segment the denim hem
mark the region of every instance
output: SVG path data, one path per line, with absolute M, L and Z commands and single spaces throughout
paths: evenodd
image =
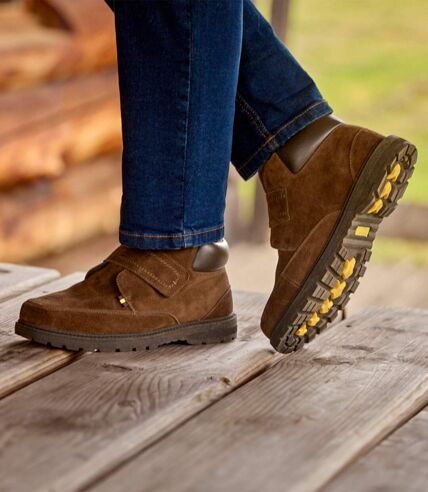
M 131 232 L 120 229 L 119 234 L 119 240 L 122 245 L 132 248 L 148 250 L 171 250 L 195 247 L 221 240 L 224 236 L 224 225 L 214 227 L 203 229 L 205 230 L 193 231 L 188 233 L 178 234 L 155 234 Z
M 333 111 L 326 101 L 323 100 L 315 102 L 304 111 L 289 121 L 285 123 L 277 130 L 270 135 L 261 145 L 257 151 L 250 156 L 242 163 L 234 163 L 237 170 L 243 179 L 247 180 L 256 174 L 258 170 L 271 156 L 277 149 L 283 145 L 292 137 L 307 126 L 322 117 L 332 113 Z

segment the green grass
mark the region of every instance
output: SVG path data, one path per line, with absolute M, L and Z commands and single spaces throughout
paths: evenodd
M 404 199 L 413 202 L 428 202 L 428 168 L 425 163 L 428 150 L 428 31 L 426 24 L 428 17 L 428 4 L 427 0 L 333 0 L 292 0 L 289 31 L 287 45 L 315 80 L 338 116 L 356 124 L 366 126 L 386 134 L 397 134 L 409 139 L 417 145 L 419 152 L 419 162 Z
M 374 243 L 373 250 L 373 261 L 380 263 L 394 264 L 403 261 L 409 262 L 417 266 L 428 267 L 428 248 L 426 242 L 409 241 L 398 239 L 378 237 Z
M 426 24 L 428 17 L 428 0 L 313 0 L 292 0 L 287 45 L 304 67 L 314 79 L 338 116 L 350 122 L 368 127 L 385 134 L 395 134 L 405 137 L 417 145 L 419 153 L 419 161 L 404 199 L 409 202 L 428 203 L 428 167 L 425 162 L 428 151 L 428 31 Z M 271 0 L 255 0 L 256 5 L 265 16 L 269 16 Z M 250 194 L 253 186 L 245 186 Z
M 288 31 L 287 46 L 315 80 L 337 115 L 350 122 L 368 127 L 385 134 L 395 134 L 405 137 L 417 145 L 419 153 L 418 164 L 403 201 L 422 203 L 428 203 L 428 167 L 426 163 L 428 152 L 428 0 L 308 0 L 291 0 L 290 26 Z M 373 259 L 378 262 L 391 263 L 407 260 L 419 266 L 428 266 L 428 243 L 407 241 L 380 237 L 374 242 Z M 254 183 L 250 182 L 240 186 L 240 194 L 249 204 L 252 198 Z M 268 19 L 271 4 L 270 0 L 254 0 L 257 6 Z

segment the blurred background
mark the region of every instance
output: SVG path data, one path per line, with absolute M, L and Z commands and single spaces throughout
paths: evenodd
M 64 274 L 78 270 L 86 270 L 107 256 L 117 244 L 118 214 L 121 194 L 120 173 L 121 136 L 115 53 L 113 16 L 102 0 L 0 0 L 0 262 L 26 263 L 55 268 Z M 401 206 L 382 226 L 374 248 L 372 263 L 350 308 L 356 310 L 367 304 L 397 306 L 428 307 L 428 171 L 425 161 L 428 149 L 428 2 L 423 0 L 254 0 L 258 7 L 290 49 L 316 81 L 338 117 L 386 134 L 397 134 L 414 142 L 419 149 L 419 162 Z M 264 199 L 256 178 L 244 184 L 231 168 L 226 219 L 226 236 L 232 247 L 230 274 L 233 288 L 267 292 L 271 289 L 277 253 L 270 248 Z

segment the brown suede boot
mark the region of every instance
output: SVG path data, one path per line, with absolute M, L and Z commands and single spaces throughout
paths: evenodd
M 384 137 L 369 130 L 344 124 L 331 117 L 324 117 L 301 132 L 270 158 L 259 172 L 267 196 L 272 246 L 280 251 L 274 287 L 262 316 L 261 327 L 277 351 L 285 353 L 296 350 L 323 330 L 345 305 L 359 284 L 358 280 L 365 272 L 365 264 L 370 257 L 373 241 L 380 222 L 393 211 L 404 192 L 413 170 L 417 155 L 415 147 L 405 140 L 394 136 Z
M 71 350 L 100 351 L 128 351 L 154 348 L 167 343 L 182 341 L 191 344 L 224 342 L 235 339 L 237 327 L 236 317 L 233 313 L 232 296 L 225 267 L 228 257 L 228 244 L 223 241 L 195 248 L 172 251 L 146 251 L 119 247 L 104 262 L 90 270 L 83 281 L 65 290 L 27 301 L 23 304 L 15 330 L 19 334 L 38 343 Z

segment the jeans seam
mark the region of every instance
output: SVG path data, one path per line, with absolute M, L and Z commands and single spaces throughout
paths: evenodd
M 254 125 L 259 134 L 264 138 L 270 137 L 270 133 L 267 129 L 255 110 L 251 106 L 239 92 L 236 92 L 236 101 L 241 110 L 246 114 Z
M 188 51 L 188 79 L 187 90 L 186 99 L 187 97 L 186 106 L 185 138 L 184 147 L 184 156 L 182 172 L 183 185 L 182 188 L 182 221 L 181 228 L 184 230 L 186 206 L 185 200 L 186 192 L 186 182 L 185 175 L 187 166 L 188 152 L 188 136 L 190 121 L 190 98 L 191 86 L 192 64 L 192 25 L 191 4 L 189 0 L 187 4 L 188 9 L 187 14 L 189 26 Z
M 326 102 L 322 100 L 310 106 L 305 110 L 296 116 L 291 120 L 285 124 L 280 127 L 274 134 L 270 135 L 256 151 L 240 166 L 237 169 L 237 171 L 241 171 L 245 169 L 246 166 L 250 164 L 253 158 L 262 150 L 267 146 L 272 144 L 272 143 L 278 135 L 280 133 L 291 125 L 297 120 L 316 107 Z
M 222 225 L 217 227 L 208 229 L 207 230 L 188 233 L 177 234 L 169 235 L 161 235 L 145 234 L 133 233 L 127 232 L 121 229 L 120 232 L 122 234 L 129 237 L 133 237 L 162 238 L 179 238 L 205 234 L 223 229 L 225 225 Z

